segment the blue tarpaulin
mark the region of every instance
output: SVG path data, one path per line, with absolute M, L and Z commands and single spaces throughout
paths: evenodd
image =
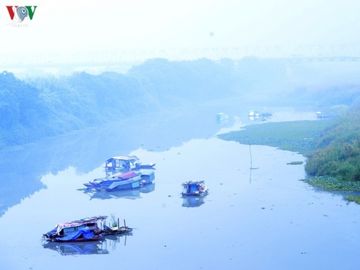
M 95 236 L 94 232 L 90 230 L 86 230 L 82 229 L 83 230 L 79 230 L 72 233 L 70 233 L 63 237 L 59 238 L 58 239 L 58 240 L 63 241 L 71 241 L 76 240 L 80 238 L 84 238 L 86 240 L 91 240 Z
M 188 191 L 189 193 L 193 193 L 199 190 L 199 185 L 197 184 L 192 184 L 194 183 L 188 185 Z

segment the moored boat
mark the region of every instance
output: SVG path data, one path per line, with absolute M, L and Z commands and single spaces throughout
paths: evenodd
M 98 178 L 84 184 L 88 189 L 94 189 L 99 191 L 102 190 L 108 191 L 121 190 L 133 189 L 140 188 L 142 183 L 142 178 L 140 173 L 139 172 L 129 171 L 129 172 L 113 174 L 113 175 L 102 178 Z
M 183 183 L 183 190 L 182 195 L 185 196 L 204 196 L 208 194 L 208 189 L 204 182 L 205 181 L 190 181 Z
M 97 216 L 95 217 L 87 218 L 58 224 L 54 229 L 44 234 L 43 236 L 46 241 L 53 242 L 76 242 L 97 241 L 101 240 L 107 235 L 124 234 L 132 232 L 132 228 L 127 227 L 124 220 L 124 226 L 120 226 L 119 220 L 108 226 L 107 227 L 106 222 L 107 216 Z
M 108 191 L 123 190 L 127 190 L 136 189 L 149 184 L 152 184 L 155 178 L 154 169 L 155 164 L 142 164 L 136 156 L 116 156 L 109 159 L 105 161 L 105 168 L 106 176 L 102 178 L 98 178 L 84 184 L 87 189 L 99 191 L 103 190 Z

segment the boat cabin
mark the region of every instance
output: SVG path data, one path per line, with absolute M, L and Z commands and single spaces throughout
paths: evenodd
M 137 169 L 139 163 L 139 159 L 135 156 L 117 156 L 115 157 L 109 158 L 105 163 L 105 169 L 107 173 L 124 172 L 125 172 Z

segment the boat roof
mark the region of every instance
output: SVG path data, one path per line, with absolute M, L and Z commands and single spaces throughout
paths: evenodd
M 190 185 L 197 185 L 204 184 L 204 181 L 189 181 L 182 184 L 185 186 Z
M 104 220 L 108 217 L 106 216 L 97 216 L 93 217 L 85 218 L 78 220 L 76 220 L 68 222 L 58 224 L 57 226 L 62 229 L 63 228 L 77 227 L 80 226 L 90 223 L 94 223 L 98 221 L 99 220 Z
M 115 156 L 110 158 L 106 161 L 115 160 L 121 160 L 130 161 L 137 160 L 139 159 L 135 156 Z
M 110 176 L 113 178 L 119 177 L 120 178 L 125 179 L 137 176 L 140 174 L 133 171 L 129 171 L 127 172 L 121 172 L 113 174 Z

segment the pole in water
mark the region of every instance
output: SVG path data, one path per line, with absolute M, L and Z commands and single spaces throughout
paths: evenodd
M 252 168 L 253 170 L 252 165 L 252 157 L 251 144 L 249 144 L 249 148 L 250 160 L 250 167 L 249 172 L 250 170 L 249 182 L 252 183 Z
M 120 227 L 119 224 L 119 217 L 117 220 L 117 227 L 119 228 Z
M 250 169 L 254 168 L 252 166 L 252 157 L 251 144 L 249 144 L 249 148 L 250 158 Z
M 126 224 L 126 220 L 124 218 L 124 227 L 126 228 L 127 227 Z

